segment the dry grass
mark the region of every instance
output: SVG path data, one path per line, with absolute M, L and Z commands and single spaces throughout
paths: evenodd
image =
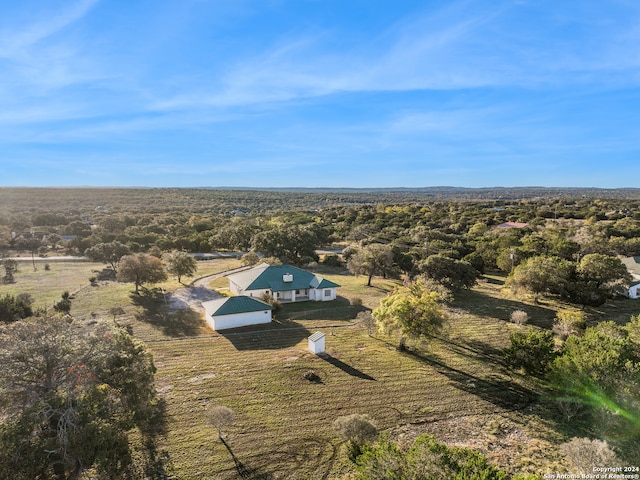
M 169 433 L 163 445 L 171 459 L 176 477 L 185 480 L 205 478 L 238 479 L 238 467 L 230 452 L 244 469 L 271 474 L 272 478 L 309 479 L 341 478 L 350 468 L 332 424 L 335 418 L 353 413 L 368 414 L 381 429 L 406 442 L 419 433 L 430 432 L 449 444 L 478 448 L 509 471 L 542 473 L 567 469 L 556 447 L 567 439 L 537 396 L 537 387 L 527 379 L 511 374 L 501 366 L 501 349 L 507 345 L 509 333 L 518 327 L 509 322 L 511 311 L 526 310 L 533 326 L 549 326 L 559 305 L 526 303 L 503 293 L 499 278 L 482 283 L 473 291 L 461 293 L 451 307 L 451 321 L 439 335 L 427 343 L 410 344 L 409 352 L 398 352 L 396 338 L 371 336 L 347 314 L 349 298 L 361 298 L 370 309 L 399 282 L 374 278 L 374 287 L 365 287 L 366 278 L 332 274 L 322 275 L 342 285 L 338 301 L 319 306 L 311 304 L 287 306 L 276 323 L 218 333 L 207 329 L 199 312 L 168 310 L 161 291 L 142 297 L 131 295 L 132 285 L 110 283 L 80 289 L 74 301 L 72 313 L 78 317 L 110 320 L 108 308 L 122 305 L 127 313 L 117 320 L 132 327 L 134 335 L 148 343 L 158 369 L 156 379 L 159 394 L 166 402 Z M 50 297 L 87 283 L 92 264 L 55 265 L 49 273 Z M 225 429 L 226 449 L 205 417 L 208 408 L 223 404 L 235 412 L 235 424 Z M 328 357 L 322 358 L 307 352 L 307 337 L 318 329 L 325 332 Z M 23 272 L 14 286 L 16 293 L 30 289 L 39 302 L 39 276 Z M 221 261 L 207 266 L 205 272 L 215 273 L 238 265 Z M 312 370 L 322 379 L 320 383 L 309 382 L 303 375 Z M 169 290 L 180 286 L 172 279 L 159 287 Z M 626 310 L 624 301 L 617 314 Z
M 9 284 L 0 284 L 0 295 L 9 294 L 15 295 L 21 293 L 29 293 L 34 299 L 34 307 L 51 309 L 56 302 L 60 300 L 60 296 L 64 291 L 68 291 L 72 294 L 90 285 L 89 278 L 95 276 L 95 272 L 103 269 L 104 265 L 100 263 L 86 262 L 49 262 L 49 270 L 45 270 L 44 266 L 45 262 L 36 263 L 37 271 L 34 270 L 30 261 L 19 261 L 19 270 L 15 277 L 15 283 Z

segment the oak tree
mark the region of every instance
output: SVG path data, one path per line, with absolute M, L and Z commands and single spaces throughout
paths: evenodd
M 135 293 L 139 295 L 139 288 L 144 284 L 150 283 L 153 284 L 167 279 L 167 274 L 160 259 L 151 255 L 143 253 L 136 253 L 138 254 L 127 255 L 121 258 L 119 263 L 119 267 L 117 275 L 118 280 L 125 282 L 131 282 L 135 284 Z
M 185 252 L 181 251 L 174 251 L 165 255 L 164 259 L 167 271 L 172 275 L 176 276 L 179 283 L 182 283 L 180 279 L 184 276 L 193 276 L 197 271 L 198 267 L 196 259 Z
M 421 281 L 407 286 L 400 287 L 381 300 L 380 304 L 372 313 L 381 331 L 388 333 L 399 331 L 401 336 L 400 343 L 400 348 L 404 348 L 406 341 L 406 337 L 413 338 L 425 337 L 433 334 L 440 328 L 446 319 L 446 315 L 439 302 L 439 295 L 427 289 Z

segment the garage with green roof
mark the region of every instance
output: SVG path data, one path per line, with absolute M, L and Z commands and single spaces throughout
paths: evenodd
M 205 310 L 205 317 L 207 322 L 212 329 L 217 331 L 226 329 L 258 324 L 262 324 L 271 322 L 272 316 L 272 307 L 265 302 L 248 296 L 240 295 L 242 296 L 226 297 L 201 303 Z
M 330 301 L 336 299 L 338 284 L 312 273 L 290 265 L 271 265 L 263 263 L 248 270 L 228 276 L 230 292 L 236 295 L 245 295 L 261 299 L 266 294 L 271 295 L 276 300 L 283 302 L 316 301 Z

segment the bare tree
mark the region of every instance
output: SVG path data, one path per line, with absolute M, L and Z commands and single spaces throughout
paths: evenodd
M 376 322 L 371 312 L 369 311 L 362 311 L 357 314 L 356 318 L 363 327 L 367 329 L 368 336 L 371 337 L 376 326 Z
M 113 320 L 114 324 L 118 327 L 122 326 L 117 322 L 116 317 L 122 315 L 126 313 L 124 309 L 120 306 L 114 306 L 109 309 L 109 314 L 113 316 Z
M 516 310 L 511 313 L 510 319 L 511 321 L 512 322 L 519 326 L 522 326 L 527 323 L 528 319 L 528 315 L 525 311 L 521 310 Z
M 228 407 L 221 405 L 210 408 L 207 412 L 207 418 L 210 424 L 216 428 L 220 440 L 223 440 L 222 429 L 225 427 L 232 425 L 235 421 L 235 416 L 233 411 Z
M 577 437 L 561 445 L 561 449 L 567 459 L 578 469 L 581 474 L 588 474 L 593 472 L 593 467 L 615 467 L 620 465 L 615 453 L 611 448 L 606 441 L 596 439 L 592 440 L 585 438 L 577 438 Z

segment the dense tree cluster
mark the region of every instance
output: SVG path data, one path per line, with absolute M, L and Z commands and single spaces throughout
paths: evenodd
M 509 274 L 508 284 L 519 294 L 554 295 L 579 305 L 597 306 L 622 293 L 630 278 L 618 256 L 640 256 L 640 201 L 637 196 L 624 198 L 621 192 L 610 192 L 607 199 L 593 197 L 601 191 L 585 191 L 577 197 L 571 189 L 553 198 L 540 190 L 523 191 L 520 198 L 508 198 L 503 190 L 493 192 L 502 195 L 489 198 L 489 192 L 440 190 L 336 192 L 322 191 L 255 191 L 176 189 L 127 190 L 77 191 L 78 199 L 66 198 L 72 192 L 56 191 L 55 202 L 48 190 L 41 190 L 28 204 L 25 191 L 17 189 L 0 216 L 0 249 L 25 251 L 33 255 L 61 250 L 86 255 L 117 270 L 123 257 L 143 253 L 162 257 L 180 280 L 193 268 L 183 263 L 179 274 L 170 252 L 205 252 L 213 249 L 252 252 L 246 262 L 255 261 L 259 254 L 280 262 L 303 264 L 320 261 L 317 250 L 335 242 L 347 246 L 341 258 L 328 256 L 324 261 L 338 267 L 345 264 L 352 273 L 366 276 L 369 286 L 375 276 L 421 278 L 428 283 L 436 283 L 453 292 L 472 287 L 479 275 L 497 269 Z M 6 271 L 5 281 L 15 281 L 15 271 Z M 541 196 L 528 195 L 535 191 Z
M 0 375 L 0 477 L 16 479 L 76 479 L 89 470 L 99 473 L 99 478 L 125 478 L 134 465 L 128 433 L 136 428 L 144 435 L 152 426 L 156 399 L 153 380 L 155 371 L 151 357 L 142 344 L 123 331 L 100 327 L 91 332 L 69 320 L 56 317 L 48 317 L 27 322 L 22 320 L 0 328 L 0 361 L 3 365 Z

